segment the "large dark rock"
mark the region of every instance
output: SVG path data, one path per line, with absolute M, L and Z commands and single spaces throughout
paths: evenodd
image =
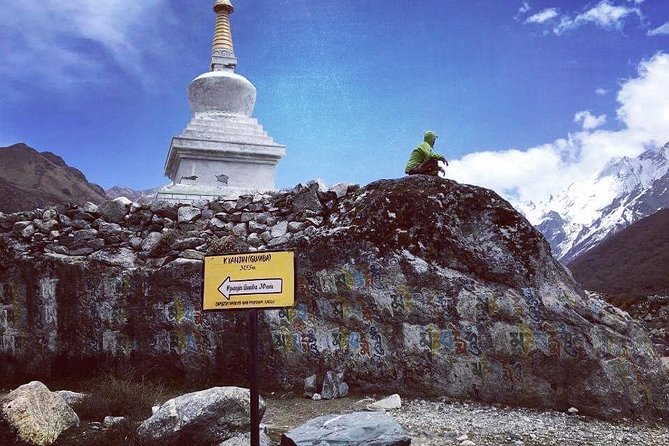
M 403 428 L 395 421 L 393 417 L 384 412 L 358 412 L 345 415 L 327 415 L 314 418 L 282 435 L 281 446 L 407 446 L 411 444 L 411 439 Z
M 565 269 L 551 257 L 547 242 L 524 218 L 494 192 L 433 177 L 416 176 L 376 182 L 333 201 L 306 230 L 274 236 L 270 230 L 260 236 L 265 244 L 296 251 L 296 303 L 294 308 L 261 312 L 262 377 L 268 385 L 303 390 L 303 377 L 343 369 L 351 387 L 378 393 L 425 394 L 560 409 L 576 406 L 583 413 L 604 416 L 669 417 L 668 378 L 643 328 L 617 309 L 598 299 L 588 297 Z M 28 214 L 1 217 L 0 257 L 10 260 L 0 264 L 0 375 L 33 375 L 131 368 L 174 378 L 205 379 L 222 376 L 227 384 L 246 384 L 248 357 L 245 313 L 201 313 L 202 261 L 175 250 L 175 241 L 190 237 L 205 238 L 209 254 L 250 248 L 226 229 L 209 229 L 210 218 L 201 218 L 183 225 L 156 215 L 166 209 L 176 215 L 179 209 L 154 207 L 155 215 L 137 235 L 157 238 L 136 254 L 126 241 L 82 258 L 46 252 L 38 241 L 11 232 L 15 222 L 33 220 Z M 290 207 L 291 192 L 244 204 L 257 204 L 256 222 L 273 226 L 300 212 Z

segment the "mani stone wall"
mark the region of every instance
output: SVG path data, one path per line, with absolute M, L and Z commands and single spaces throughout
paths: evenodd
M 118 199 L 99 206 L 68 206 L 0 216 L 0 376 L 29 378 L 109 370 L 142 372 L 170 378 L 215 380 L 229 384 L 244 384 L 247 364 L 246 315 L 242 312 L 204 313 L 200 310 L 203 255 L 291 248 L 296 254 L 296 307 L 262 312 L 261 319 L 262 379 L 271 387 L 300 388 L 304 377 L 334 369 L 343 370 L 355 390 L 452 397 L 557 409 L 575 406 L 585 413 L 609 417 L 632 416 L 655 418 L 668 415 L 668 377 L 644 330 L 625 313 L 585 294 L 564 268 L 551 257 L 548 243 L 522 216 L 492 191 L 433 177 L 416 176 L 375 182 L 365 187 L 339 185 L 327 190 L 315 182 L 286 192 L 183 206 L 160 203 L 149 206 Z

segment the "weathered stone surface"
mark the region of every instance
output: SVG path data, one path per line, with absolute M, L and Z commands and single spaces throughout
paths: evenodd
M 378 401 L 371 403 L 365 407 L 369 410 L 376 411 L 382 410 L 381 411 L 397 409 L 401 407 L 401 398 L 399 394 L 394 394 L 382 399 Z
M 200 237 L 187 237 L 182 239 L 176 240 L 171 246 L 173 250 L 181 251 L 189 249 L 193 249 L 205 243 L 204 239 Z
M 143 443 L 148 446 L 169 446 L 176 445 L 203 446 L 217 444 L 243 433 L 249 431 L 250 415 L 249 409 L 250 399 L 250 390 L 237 387 L 216 387 L 210 389 L 183 395 L 168 401 L 164 404 L 148 419 L 141 424 L 137 432 Z M 261 399 L 260 407 L 261 417 L 265 410 L 265 402 Z
M 267 225 L 259 223 L 255 221 L 252 221 L 248 223 L 249 231 L 257 233 L 261 233 L 263 232 L 267 229 Z
M 328 371 L 325 375 L 323 382 L 321 394 L 322 398 L 326 400 L 339 398 L 339 387 L 343 380 L 343 374 L 338 374 L 332 371 Z
M 203 260 L 205 255 L 204 253 L 193 249 L 186 249 L 181 253 L 180 257 L 187 259 L 198 260 Z
M 271 228 L 271 234 L 273 238 L 281 237 L 285 235 L 287 233 L 288 227 L 288 222 L 284 221 L 278 223 Z
M 81 208 L 83 212 L 85 212 L 89 214 L 97 214 L 99 210 L 99 207 L 95 204 L 91 202 L 86 202 Z
M 236 436 L 219 444 L 218 446 L 249 446 L 251 441 L 249 432 L 242 435 Z M 274 446 L 274 444 L 268 436 L 264 433 L 260 431 L 260 446 Z
M 215 230 L 220 230 L 224 229 L 226 225 L 225 221 L 217 217 L 213 217 L 209 222 L 209 227 Z
M 178 223 L 190 223 L 201 216 L 201 209 L 191 206 L 183 206 L 178 209 Z
M 302 222 L 292 222 L 288 223 L 288 231 L 292 233 L 296 233 L 306 228 L 306 223 Z
M 261 232 L 259 250 L 277 246 L 296 251 L 296 306 L 290 309 L 264 311 L 260 334 L 266 359 L 262 373 L 270 385 L 302 390 L 302 378 L 316 372 L 321 376 L 328 370 L 345 370 L 348 384 L 367 392 L 380 393 L 423 394 L 565 410 L 577 406 L 583 415 L 669 417 L 668 377 L 643 328 L 619 310 L 585 293 L 561 265 L 552 259 L 546 241 L 510 205 L 491 191 L 436 178 L 418 176 L 373 183 L 334 201 L 330 210 L 317 215 L 322 226 L 304 229 L 304 236 L 274 240 L 270 231 Z M 163 233 L 164 216 L 132 231 L 145 242 L 154 238 L 159 247 L 135 254 L 129 240 L 86 257 L 69 257 L 73 227 L 62 228 L 58 238 L 27 242 L 5 225 L 0 235 L 0 333 L 0 376 L 13 376 L 17 373 L 56 375 L 89 368 L 128 369 L 177 377 L 208 378 L 222 373 L 231 382 L 244 382 L 247 356 L 246 318 L 233 312 L 209 317 L 201 311 L 201 261 L 181 257 L 184 252 L 170 248 L 176 239 L 204 234 L 206 219 Z M 291 205 L 292 193 L 272 195 L 265 208 L 266 221 L 290 223 L 301 216 Z M 210 239 L 196 250 L 218 254 L 250 249 L 246 240 L 224 233 Z M 10 224 L 42 217 L 42 212 L 3 217 Z M 119 224 L 126 234 L 129 220 Z
M 338 390 L 339 394 L 339 398 L 343 398 L 348 396 L 349 394 L 349 385 L 345 382 L 343 382 L 339 385 Z
M 151 232 L 145 237 L 143 242 L 141 243 L 141 247 L 142 251 L 151 251 L 155 248 L 162 238 L 163 234 L 159 232 Z
M 258 234 L 254 233 L 251 233 L 247 238 L 247 243 L 252 246 L 255 247 L 262 245 L 263 241 Z
M 0 401 L 0 417 L 4 418 L 17 432 L 22 441 L 37 445 L 51 445 L 63 431 L 79 424 L 79 418 L 60 395 L 53 393 L 41 382 L 34 381 L 18 388 L 10 393 Z
M 35 226 L 33 224 L 29 224 L 23 228 L 20 232 L 20 235 L 25 239 L 29 239 L 35 234 L 36 230 Z
M 348 192 L 349 184 L 347 183 L 340 183 L 333 185 L 328 191 L 328 192 L 332 192 L 335 196 L 336 198 L 340 198 L 344 197 L 347 193 Z
M 99 223 L 98 228 L 98 232 L 105 238 L 112 237 L 110 236 L 120 235 L 123 231 L 120 225 L 115 223 L 108 223 L 103 221 Z
M 308 210 L 314 211 L 318 211 L 322 210 L 322 205 L 318 197 L 318 187 L 308 188 L 297 194 L 295 196 L 293 200 L 293 205 L 296 211 L 301 212 Z
M 121 423 L 125 421 L 127 419 L 124 417 L 106 416 L 103 421 L 103 425 L 105 428 L 109 428 L 113 426 Z
M 242 210 L 246 208 L 247 206 L 253 202 L 253 196 L 247 195 L 245 196 L 241 196 L 237 201 L 235 207 L 236 210 Z
M 315 393 L 317 393 L 317 376 L 318 375 L 314 374 L 304 379 L 304 389 L 303 396 L 306 398 L 312 398 Z
M 90 256 L 90 260 L 99 262 L 107 266 L 115 266 L 127 269 L 133 268 L 135 267 L 136 255 L 131 249 L 125 248 L 120 248 L 118 249 L 113 249 L 102 251 L 97 251 Z
M 291 239 L 291 234 L 287 233 L 283 235 L 275 238 L 274 238 L 268 242 L 268 247 L 276 247 L 287 244 Z
M 99 214 L 103 216 L 108 222 L 117 223 L 123 222 L 126 215 L 132 202 L 124 197 L 120 197 L 104 203 L 99 206 L 98 209 Z
M 53 392 L 63 398 L 64 401 L 69 405 L 75 404 L 80 402 L 89 397 L 89 394 L 76 392 L 65 390 L 61 390 Z
M 282 437 L 281 446 L 407 446 L 411 444 L 411 439 L 403 428 L 389 414 L 378 412 L 356 412 L 345 415 L 327 415 L 315 418 L 300 426 L 285 433 Z

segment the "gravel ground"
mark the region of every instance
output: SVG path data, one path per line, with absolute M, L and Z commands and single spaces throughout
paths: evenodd
M 402 409 L 391 412 L 399 422 L 409 431 L 413 440 L 411 445 L 422 446 L 463 444 L 488 445 L 591 445 L 596 446 L 631 445 L 669 445 L 669 427 L 629 422 L 613 423 L 580 416 L 571 416 L 564 413 L 551 411 L 545 412 L 527 409 L 499 407 L 468 403 L 445 403 L 417 400 L 404 402 Z
M 532 446 L 541 445 L 580 446 L 615 446 L 619 445 L 634 446 L 640 445 L 669 446 L 669 427 L 665 426 L 631 422 L 613 423 L 582 416 L 573 416 L 558 412 L 494 406 L 472 403 L 409 400 L 402 402 L 402 408 L 388 412 L 411 434 L 413 446 L 459 445 L 466 446 L 497 445 Z M 360 403 L 361 397 L 330 401 L 313 401 L 298 398 L 276 399 L 269 397 L 267 401 L 268 407 L 263 423 L 268 425 L 271 439 L 278 441 L 281 433 L 304 422 L 308 419 L 327 413 L 346 413 L 361 409 L 369 400 Z

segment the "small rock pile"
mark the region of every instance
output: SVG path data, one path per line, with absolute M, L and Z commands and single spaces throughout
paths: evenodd
M 324 399 L 326 400 L 347 397 L 349 392 L 349 386 L 344 380 L 344 372 L 327 371 L 323 380 L 320 393 L 317 393 L 317 375 L 315 374 L 308 377 L 304 380 L 304 397 L 316 400 Z
M 129 267 L 145 265 L 158 268 L 177 258 L 200 260 L 208 253 L 224 253 L 234 245 L 251 252 L 273 249 L 312 235 L 325 219 L 337 200 L 358 189 L 357 185 L 339 184 L 328 189 L 319 182 L 313 181 L 305 185 L 299 185 L 290 191 L 280 193 L 244 195 L 234 200 L 222 200 L 182 205 L 160 202 L 149 204 L 137 204 L 122 196 L 98 206 L 90 202 L 83 205 L 61 205 L 50 208 L 11 214 L 0 214 L 0 232 L 11 233 L 5 240 L 12 248 L 29 253 L 43 253 L 76 257 L 83 256 Z

